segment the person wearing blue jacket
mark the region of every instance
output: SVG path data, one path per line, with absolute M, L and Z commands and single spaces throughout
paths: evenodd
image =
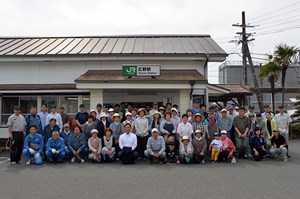
M 43 163 L 41 155 L 42 151 L 43 153 L 44 146 L 44 142 L 43 138 L 40 134 L 36 133 L 37 131 L 37 126 L 33 125 L 29 127 L 29 129 L 30 133 L 26 136 L 24 143 L 23 151 L 23 155 L 25 156 L 26 161 L 26 165 L 30 165 L 31 161 L 31 158 L 34 157 L 35 163 L 35 164 L 40 165 Z
M 64 139 L 59 136 L 59 132 L 58 131 L 54 131 L 52 134 L 52 137 L 48 139 L 46 146 L 46 155 L 50 163 L 56 162 L 61 163 L 65 155 L 65 144 Z
M 264 157 L 267 153 L 267 151 L 265 147 L 266 143 L 265 144 L 264 138 L 261 132 L 261 130 L 260 128 L 256 128 L 255 131 L 255 135 L 253 135 L 250 139 L 250 144 L 251 150 L 253 157 L 254 160 L 257 161 L 264 160 Z
M 65 124 L 64 125 L 64 129 L 61 131 L 60 136 L 62 138 L 63 138 L 65 145 L 65 154 L 66 154 L 68 159 L 69 159 L 73 158 L 71 156 L 72 153 L 69 150 L 67 146 L 68 141 L 73 134 L 74 134 L 70 129 L 70 127 L 68 123 L 67 123 Z
M 70 155 L 71 159 L 71 162 L 74 163 L 75 161 L 75 159 L 79 159 L 81 163 L 85 162 L 85 159 L 88 152 L 88 149 L 85 135 L 82 133 L 81 132 L 79 127 L 77 125 L 74 129 L 74 133 L 70 138 L 68 141 L 68 148 L 71 153 Z
M 27 136 L 30 132 L 29 131 L 29 127 L 33 125 L 35 125 L 37 128 L 37 133 L 41 134 L 42 136 L 43 132 L 42 122 L 40 117 L 37 113 L 37 108 L 34 106 L 32 106 L 30 110 L 30 114 L 26 116 L 26 118 L 25 119 L 27 128 L 26 129 L 26 134 Z
M 60 129 L 58 125 L 56 125 L 56 120 L 55 118 L 51 118 L 48 125 L 45 126 L 43 135 L 45 144 L 51 136 L 52 138 L 52 134 L 54 131 L 58 131 L 59 133 Z

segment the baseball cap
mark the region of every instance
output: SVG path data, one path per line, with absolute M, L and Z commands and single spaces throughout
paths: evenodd
M 269 104 L 265 104 L 264 107 L 265 108 L 270 108 L 270 105 Z
M 71 126 L 67 123 L 65 125 L 64 123 L 64 128 L 69 127 Z
M 281 105 L 277 108 L 281 109 L 286 108 L 282 105 Z
M 252 104 L 251 106 L 250 104 L 249 109 L 255 109 L 255 108 Z
M 226 130 L 222 130 L 221 133 L 222 134 L 227 134 L 227 131 Z
M 195 103 L 200 103 L 200 100 L 199 99 L 195 99 L 194 102 Z
M 21 106 L 19 105 L 15 105 L 14 108 L 14 110 L 21 110 Z
M 222 109 L 221 112 L 221 113 L 226 112 L 228 111 L 226 109 Z
M 80 104 L 79 107 L 80 108 L 85 108 L 85 105 L 84 104 Z
M 96 107 L 101 108 L 102 108 L 102 104 L 100 103 L 99 102 L 96 106 Z

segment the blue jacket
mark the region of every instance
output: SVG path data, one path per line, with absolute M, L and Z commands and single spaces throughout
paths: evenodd
M 68 144 L 67 145 L 69 150 L 72 152 L 79 150 L 82 151 L 87 147 L 86 138 L 84 134 L 80 133 L 78 137 L 75 136 L 75 134 L 72 135 L 68 141 Z
M 65 131 L 61 131 L 60 136 L 60 137 L 64 139 L 65 145 L 67 145 L 68 141 L 70 138 L 74 133 L 71 131 L 67 134 L 66 135 Z
M 24 143 L 24 149 L 28 149 L 31 148 L 38 152 L 39 153 L 43 152 L 44 146 L 44 142 L 43 138 L 40 134 L 36 133 L 35 134 L 32 138 L 30 135 L 30 134 L 26 136 Z M 39 146 L 39 148 L 37 149 L 32 145 Z
M 61 152 L 65 151 L 65 143 L 63 138 L 59 137 L 59 138 L 56 142 L 51 136 L 47 142 L 46 146 L 46 150 L 49 150 L 53 149 L 58 150 Z
M 262 149 L 262 146 L 266 145 L 265 144 L 264 137 L 262 136 L 256 137 L 258 136 L 252 136 L 250 139 L 250 146 L 253 150 L 253 148 L 258 149 Z
M 26 123 L 26 135 L 30 134 L 29 133 L 29 127 L 32 125 L 36 125 L 37 127 L 37 131 L 39 134 L 43 134 L 43 130 L 42 123 L 40 116 L 38 114 L 34 115 L 30 114 L 28 115 L 27 115 L 25 119 Z
M 55 131 L 61 132 L 60 131 L 60 129 L 58 125 L 55 125 L 53 129 L 52 127 L 51 129 L 50 124 L 49 124 L 45 126 L 43 134 L 45 144 L 48 140 L 48 139 L 52 137 L 52 133 Z

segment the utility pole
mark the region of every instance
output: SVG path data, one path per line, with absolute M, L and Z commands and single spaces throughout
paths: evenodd
M 256 93 L 259 106 L 261 112 L 263 112 L 263 97 L 260 91 L 260 86 L 258 82 L 257 76 L 255 72 L 255 70 L 250 52 L 248 45 L 249 40 L 250 41 L 252 41 L 255 39 L 248 40 L 249 36 L 252 36 L 252 34 L 246 32 L 246 28 L 252 28 L 256 26 L 254 26 L 246 25 L 246 20 L 245 13 L 243 10 L 242 15 L 242 24 L 233 24 L 233 26 L 242 28 L 242 32 L 237 32 L 238 35 L 241 35 L 241 39 L 240 41 L 242 44 L 243 63 L 244 77 L 244 81 L 245 85 L 249 85 L 250 87 L 250 84 L 248 84 L 248 72 L 247 61 L 248 59 L 250 69 L 252 74 L 252 78 L 254 87 L 254 92 Z

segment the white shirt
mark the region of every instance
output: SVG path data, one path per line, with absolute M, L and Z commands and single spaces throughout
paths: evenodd
M 122 151 L 123 147 L 131 147 L 133 151 L 134 150 L 135 150 L 137 146 L 137 138 L 135 134 L 131 133 L 127 134 L 128 133 L 124 133 L 120 136 L 119 141 L 119 146 Z
M 61 115 L 56 112 L 57 113 L 52 114 L 54 113 L 50 113 L 47 117 L 46 120 L 46 124 L 47 126 L 50 122 L 50 119 L 54 118 L 55 120 L 56 118 L 56 123 L 60 128 L 61 130 L 63 127 L 63 125 Z
M 180 136 L 181 139 L 184 136 L 189 136 L 187 137 L 191 138 L 191 136 L 193 133 L 193 128 L 192 126 L 188 121 L 185 125 L 183 122 L 179 124 L 178 127 L 177 132 Z
M 291 117 L 286 113 L 281 114 L 279 113 L 280 114 L 276 114 L 274 118 L 276 121 L 278 128 L 282 129 L 286 129 L 286 127 L 291 121 L 292 123 Z

